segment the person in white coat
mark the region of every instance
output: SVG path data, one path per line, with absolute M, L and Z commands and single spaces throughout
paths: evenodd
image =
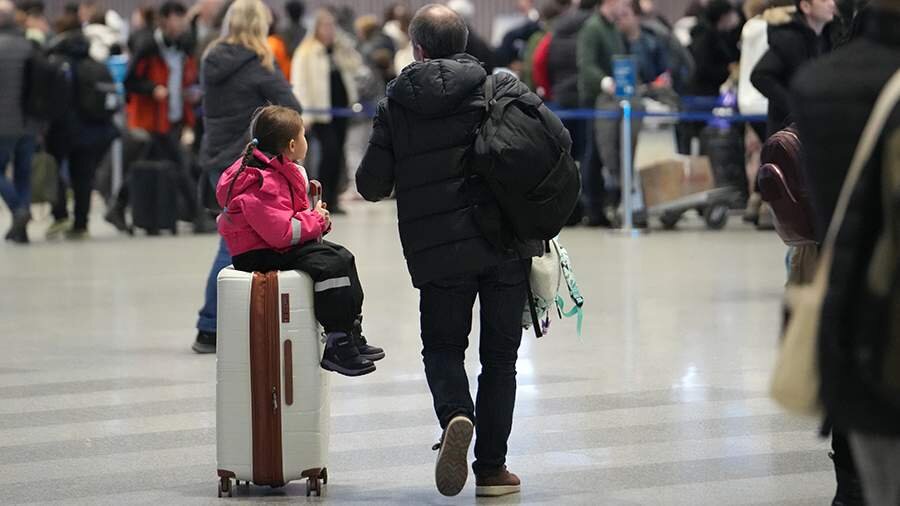
M 304 109 L 303 118 L 304 123 L 318 140 L 321 147 L 321 156 L 318 172 L 318 177 L 323 187 L 323 198 L 332 214 L 342 214 L 338 201 L 339 187 L 345 163 L 345 147 L 349 117 L 330 114 L 329 109 L 349 108 L 358 102 L 358 92 L 355 82 L 355 73 L 362 65 L 362 58 L 354 48 L 347 35 L 339 31 L 335 17 L 325 9 L 317 11 L 313 30 L 303 41 L 293 55 L 291 70 L 291 82 L 294 92 Z

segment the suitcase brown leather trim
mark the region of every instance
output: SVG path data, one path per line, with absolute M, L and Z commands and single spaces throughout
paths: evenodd
M 283 354 L 284 360 L 284 397 L 285 405 L 289 406 L 293 405 L 293 387 L 292 348 L 292 344 L 291 340 L 285 340 L 284 345 L 284 350 Z
M 268 273 L 254 273 L 251 287 L 250 314 L 250 358 L 253 482 L 259 485 L 284 486 L 283 471 L 280 404 L 281 388 L 279 305 L 278 272 Z

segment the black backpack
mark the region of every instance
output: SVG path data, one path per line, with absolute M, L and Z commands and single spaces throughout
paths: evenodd
M 569 218 L 577 203 L 581 188 L 580 172 L 570 153 L 571 139 L 568 132 L 557 117 L 546 107 L 538 96 L 531 92 L 520 93 L 521 88 L 517 86 L 515 94 L 495 95 L 497 76 L 489 76 L 485 82 L 485 118 L 477 133 L 474 148 L 476 159 L 473 170 L 486 181 L 517 238 L 521 240 L 549 240 L 557 236 Z
M 88 57 L 82 59 L 75 64 L 75 90 L 76 104 L 80 116 L 85 119 L 98 122 L 109 121 L 120 107 L 120 100 L 117 87 L 107 66 Z
M 71 75 L 69 63 L 64 59 L 54 56 L 49 57 L 36 48 L 26 62 L 23 99 L 23 108 L 27 116 L 44 121 L 53 121 L 62 117 L 71 105 Z

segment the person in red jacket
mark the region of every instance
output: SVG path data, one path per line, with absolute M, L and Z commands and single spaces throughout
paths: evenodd
M 375 371 L 374 361 L 384 358 L 384 351 L 367 343 L 361 331 L 363 294 L 353 255 L 342 246 L 322 240 L 322 236 L 330 232 L 332 225 L 326 203 L 320 202 L 311 210 L 308 197 L 308 179 L 304 168 L 294 161 L 305 158 L 307 150 L 302 119 L 295 109 L 279 106 L 268 106 L 261 109 L 252 120 L 251 131 L 254 139 L 248 146 L 243 157 L 232 164 L 219 179 L 216 194 L 223 211 L 218 220 L 218 229 L 225 242 L 235 268 L 242 271 L 302 270 L 314 280 L 314 301 L 316 318 L 324 327 L 327 339 L 321 366 L 325 369 L 349 376 L 359 376 Z
M 124 83 L 127 94 L 127 112 L 128 128 L 147 131 L 151 137 L 151 143 L 147 155 L 148 159 L 172 161 L 178 168 L 178 190 L 187 208 L 193 215 L 197 232 L 202 220 L 196 196 L 196 182 L 189 176 L 190 171 L 182 142 L 184 127 L 194 127 L 194 108 L 201 98 L 198 83 L 198 71 L 184 5 L 175 1 L 168 1 L 159 8 L 157 28 L 136 40 L 134 54 Z M 124 232 L 129 229 L 125 219 L 125 209 L 129 201 L 128 186 L 124 184 L 105 219 Z

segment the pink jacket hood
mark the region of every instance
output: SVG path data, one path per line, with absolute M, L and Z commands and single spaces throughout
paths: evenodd
M 317 239 L 327 232 L 325 220 L 316 212 L 311 210 L 308 195 L 308 180 L 303 168 L 281 156 L 271 157 L 256 149 L 245 169 L 240 171 L 243 159 L 238 159 L 220 177 L 216 192 L 217 200 L 224 210 L 217 220 L 219 230 L 231 255 L 236 256 L 256 249 L 272 249 L 280 251 Z

